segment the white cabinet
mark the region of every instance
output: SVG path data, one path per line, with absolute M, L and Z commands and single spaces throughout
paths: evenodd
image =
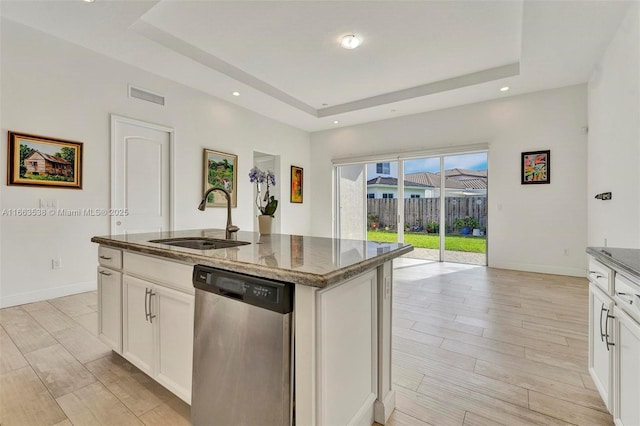
M 615 338 L 616 344 L 616 372 L 615 376 L 616 388 L 616 405 L 614 411 L 614 417 L 616 425 L 623 426 L 636 426 L 640 424 L 640 324 L 619 308 L 615 307 L 616 327 Z
M 611 344 L 613 339 L 613 311 L 614 303 L 612 299 L 608 296 L 596 285 L 592 282 L 589 286 L 589 372 L 607 408 L 611 411 L 613 403 L 613 350 L 614 346 Z
M 117 249 L 99 246 L 99 265 L 97 271 L 98 320 L 98 335 L 101 340 L 111 348 L 118 353 L 122 353 L 122 274 L 120 270 L 122 266 L 122 251 Z
M 597 260 L 590 256 L 589 260 L 589 264 L 588 277 L 591 282 L 603 290 L 606 294 L 613 295 L 613 280 L 614 272 L 606 266 Z
M 157 328 L 155 348 L 157 352 L 156 380 L 162 384 L 188 403 L 191 401 L 194 323 L 194 296 L 160 286 L 156 286 L 155 291 L 158 296 L 153 298 L 152 311 L 157 316 L 153 320 Z
M 589 334 L 589 371 L 600 394 L 618 426 L 640 426 L 640 278 L 619 267 L 615 262 L 602 256 L 601 263 L 591 257 L 589 264 L 589 307 L 590 311 Z
M 153 376 L 154 368 L 154 325 L 149 314 L 149 306 L 152 298 L 151 291 L 154 287 L 152 283 L 129 276 L 125 275 L 123 281 L 123 356 L 147 374 Z
M 193 351 L 193 327 L 194 295 L 173 290 L 157 284 L 131 276 L 125 275 L 123 279 L 123 356 L 189 404 L 191 396 L 192 357 Z
M 121 272 L 100 266 L 98 268 L 97 290 L 98 300 L 98 335 L 101 340 L 115 351 L 120 354 L 122 353 L 122 287 L 121 283 L 122 277 Z

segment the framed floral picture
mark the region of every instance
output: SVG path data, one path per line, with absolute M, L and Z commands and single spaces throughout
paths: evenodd
M 238 156 L 208 149 L 204 149 L 204 192 L 213 187 L 219 187 L 228 191 L 231 196 L 231 203 L 232 207 L 237 207 L 237 166 Z M 211 207 L 227 207 L 227 202 L 225 195 L 220 191 L 215 191 L 208 195 L 206 206 Z
M 18 185 L 76 189 L 82 189 L 82 175 L 83 143 L 67 140 L 8 131 L 8 185 Z
M 291 203 L 303 203 L 303 185 L 304 181 L 303 174 L 303 168 L 291 165 L 291 177 L 290 200 Z
M 550 150 L 539 151 L 523 152 L 521 155 L 521 184 L 550 184 Z

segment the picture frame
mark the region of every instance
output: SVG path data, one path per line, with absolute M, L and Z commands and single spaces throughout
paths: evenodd
M 303 203 L 303 194 L 304 176 L 304 172 L 302 167 L 292 166 L 291 167 L 290 199 L 290 203 Z
M 231 194 L 231 207 L 237 207 L 237 173 L 238 159 L 237 155 L 211 150 L 205 148 L 203 154 L 203 167 L 204 189 L 203 193 L 214 186 L 226 189 Z M 207 198 L 206 207 L 227 207 L 227 200 L 223 193 L 219 191 L 213 191 Z
M 82 189 L 83 169 L 83 143 L 81 142 L 17 132 L 8 131 L 8 148 L 7 185 L 47 187 L 52 188 Z
M 551 181 L 550 154 L 550 150 L 542 150 L 540 151 L 536 151 L 522 152 L 521 157 L 521 184 L 549 184 Z

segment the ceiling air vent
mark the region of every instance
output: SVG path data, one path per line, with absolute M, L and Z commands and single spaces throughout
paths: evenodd
M 130 85 L 128 86 L 129 92 L 129 97 L 135 98 L 153 103 L 164 106 L 165 104 L 165 100 L 164 96 L 155 93 L 136 87 Z

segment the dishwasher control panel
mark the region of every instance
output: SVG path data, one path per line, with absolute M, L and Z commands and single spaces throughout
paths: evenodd
M 258 277 L 228 271 L 202 265 L 195 265 L 193 275 L 193 283 L 195 288 L 253 305 L 281 313 L 288 313 L 293 311 L 293 291 L 294 285 L 290 283 L 272 280 L 268 280 Z

